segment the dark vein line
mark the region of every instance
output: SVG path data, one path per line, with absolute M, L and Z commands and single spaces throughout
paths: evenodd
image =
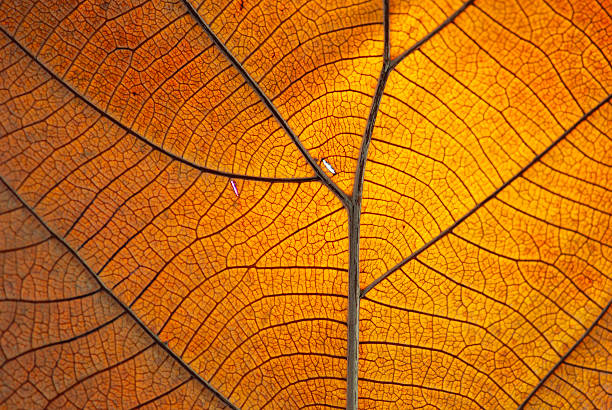
M 583 107 L 582 106 L 568 85 L 564 77 L 556 66 L 548 53 L 535 41 L 522 37 L 517 31 L 510 28 L 503 24 L 503 22 L 498 20 L 477 5 L 476 4 L 475 8 L 508 33 L 523 42 L 529 45 L 539 52 L 544 59 L 548 61 L 552 70 L 556 75 L 559 81 L 563 86 L 580 111 L 584 113 Z
M 82 265 L 92 276 L 103 290 L 138 324 L 154 341 L 161 348 L 178 363 L 190 374 L 207 388 L 224 403 L 232 409 L 238 410 L 238 407 L 216 389 L 188 364 L 165 344 L 161 340 L 156 333 L 151 330 L 138 316 L 135 312 L 119 299 L 119 297 L 112 292 L 81 256 L 64 238 L 59 235 L 40 217 L 36 211 L 29 206 L 26 202 L 7 182 L 0 174 L 0 182 L 4 184 L 12 194 L 16 197 L 38 222 L 68 250 Z
M 462 319 L 450 316 L 446 316 L 433 312 L 429 312 L 397 306 L 374 299 L 364 297 L 364 300 L 370 303 L 381 306 L 391 310 L 396 310 L 405 314 L 414 314 L 442 320 L 466 325 L 475 328 L 496 340 L 499 344 L 505 347 L 509 350 L 516 360 L 520 362 L 533 376 L 537 377 L 537 375 L 530 365 L 511 348 L 510 345 L 502 340 L 488 328 L 476 322 L 471 322 L 466 319 Z M 482 292 L 477 292 L 488 298 L 490 298 Z M 411 278 L 408 279 L 415 283 Z M 519 315 L 524 316 L 519 313 Z
M 119 253 L 128 248 L 131 242 L 140 235 L 164 213 L 171 209 L 175 204 L 179 203 L 186 194 L 190 191 L 200 178 L 200 176 L 196 176 L 189 184 L 186 188 L 182 187 L 182 192 L 179 194 L 155 214 L 150 216 L 142 226 L 134 230 L 128 238 L 122 244 L 118 244 L 111 256 L 107 258 L 103 265 L 98 269 L 98 275 L 101 275 L 108 265 L 111 264 Z M 106 220 L 102 226 L 85 240 L 77 249 L 78 252 L 85 247 L 89 241 L 93 239 L 112 223 L 117 213 L 127 206 L 132 199 L 136 198 L 148 189 L 152 185 L 156 183 L 161 175 L 166 172 L 170 165 L 169 163 L 153 178 L 145 185 L 140 187 L 127 198 L 118 203 L 114 211 Z M 125 280 L 129 278 L 130 274 L 122 279 L 112 287 L 112 291 Z M 217 198 L 221 196 L 221 192 Z
M 390 69 L 394 69 L 400 62 L 415 51 L 419 49 L 423 44 L 431 39 L 435 35 L 448 25 L 454 21 L 457 17 L 460 14 L 470 5 L 475 1 L 473 0 L 468 0 L 458 9 L 452 14 L 443 22 L 433 30 L 407 50 L 394 59 L 390 63 Z
M 47 242 L 50 238 L 48 237 L 32 243 L 30 243 L 22 246 L 11 248 L 0 249 L 0 254 L 5 253 L 19 252 L 25 250 L 38 247 L 40 245 Z
M 181 388 L 188 383 L 193 379 L 190 377 L 168 390 L 150 399 L 131 408 L 130 410 L 133 410 L 143 408 L 171 394 Z
M 534 158 L 520 170 L 482 201 L 475 206 L 450 226 L 409 256 L 401 261 L 385 273 L 377 278 L 361 291 L 361 297 L 363 297 L 373 288 L 388 277 L 393 273 L 401 268 L 455 229 L 460 224 L 491 200 L 534 165 L 540 161 L 540 159 L 555 147 L 562 141 L 583 122 L 587 120 L 590 116 L 612 99 L 612 94 L 610 94 L 593 108 L 585 114 L 544 150 Z
M 317 181 L 319 177 L 287 178 L 263 177 L 246 175 L 231 173 L 204 167 L 175 154 L 156 144 L 130 128 L 102 109 L 79 92 L 70 85 L 52 70 L 36 58 L 29 49 L 28 49 L 19 42 L 2 27 L 0 25 L 0 31 L 17 46 L 33 61 L 37 64 L 56 81 L 71 92 L 75 96 L 85 103 L 100 115 L 139 140 L 143 142 L 154 150 L 160 152 L 176 161 L 183 163 L 202 172 L 229 178 L 267 182 L 292 182 L 297 183 Z
M 195 291 L 199 289 L 213 278 L 229 271 L 246 270 L 250 269 L 259 270 L 270 270 L 313 269 L 325 269 L 346 272 L 346 269 L 341 269 L 333 267 L 317 266 L 289 266 L 271 267 L 267 266 L 263 267 L 254 265 L 246 265 L 226 267 L 216 272 L 211 276 L 201 281 L 189 291 L 170 313 L 164 323 L 160 326 L 159 331 L 160 335 L 164 331 L 169 322 L 173 319 L 176 313 L 191 296 Z M 250 302 L 242 307 L 231 317 L 227 321 L 228 324 L 238 313 L 242 312 L 244 308 L 249 306 L 263 299 L 259 298 Z M 325 296 L 344 297 L 343 295 L 318 294 L 315 296 Z M 216 309 L 220 302 L 215 304 L 213 310 Z M 186 350 L 186 346 L 183 350 L 182 355 Z M 209 314 L 203 321 L 207 320 Z M 190 345 L 192 337 L 188 343 Z M 211 381 L 214 377 L 214 373 L 211 379 Z M 191 360 L 190 363 L 194 361 L 195 360 Z
M 547 300 L 552 303 L 560 310 L 584 329 L 586 329 L 585 325 L 578 318 L 566 311 L 564 307 L 560 306 L 556 300 L 552 297 L 543 293 L 542 289 L 538 288 L 530 283 L 524 275 L 523 270 L 519 267 L 523 263 L 531 263 L 540 264 L 556 271 L 568 281 L 570 285 L 581 294 L 599 309 L 603 308 L 599 304 L 582 289 L 578 285 L 574 280 L 567 275 L 557 266 L 553 263 L 537 259 L 522 259 L 503 254 L 476 243 L 454 232 L 449 234 L 471 246 L 497 257 L 497 258 L 512 261 L 516 266 L 524 282 L 530 286 L 532 290 L 538 293 Z M 583 262 L 590 268 L 599 273 L 607 279 L 611 280 L 596 267 L 584 260 L 580 259 Z M 418 259 L 417 262 L 440 274 L 437 270 Z M 520 310 L 511 309 L 520 315 L 526 322 L 530 322 L 520 311 Z M 456 282 L 458 286 L 469 288 L 464 283 Z M 483 294 L 485 297 L 492 298 L 490 295 Z M 508 304 L 501 302 L 505 306 L 511 308 Z M 551 348 L 554 350 L 556 349 L 548 342 Z M 546 339 L 543 334 L 542 338 Z
M 293 387 L 303 383 L 305 384 L 309 382 L 321 380 L 324 384 L 326 380 L 336 380 L 341 381 L 344 379 L 340 377 L 330 376 L 319 376 L 317 375 L 304 378 L 300 378 L 283 386 L 278 386 L 281 388 L 275 392 L 268 400 L 259 407 L 260 410 L 270 408 L 271 403 L 273 403 L 277 396 Z M 292 400 L 292 407 L 286 402 L 282 408 L 298 408 L 298 404 L 296 403 L 296 399 L 294 393 L 290 392 L 287 396 Z M 249 393 L 249 396 L 243 401 L 246 403 L 252 394 L 254 390 Z M 299 388 L 295 390 L 300 391 Z
M 30 354 L 42 351 L 44 351 L 56 346 L 66 345 L 78 340 L 86 338 L 91 335 L 102 330 L 102 329 L 113 324 L 121 318 L 126 313 L 124 312 L 110 319 L 105 322 L 79 333 L 75 334 L 68 338 L 64 339 L 58 339 L 58 340 L 34 346 L 22 351 L 15 355 L 10 357 L 4 357 L 3 367 L 6 363 L 12 362 Z
M 325 298 L 325 297 L 341 299 L 347 299 L 346 295 L 340 294 L 316 292 L 305 292 L 301 293 L 297 292 L 288 292 L 282 293 L 267 294 L 259 297 L 245 304 L 238 310 L 225 322 L 229 323 L 245 310 L 250 308 L 268 299 L 292 297 L 293 296 L 300 298 L 301 297 L 318 297 Z M 207 351 L 203 350 L 190 360 L 189 363 L 193 363 L 202 357 Z M 208 345 L 212 346 L 220 336 L 218 333 Z M 218 302 L 214 309 L 216 309 L 219 304 Z M 215 375 L 220 368 L 215 371 Z M 226 357 L 225 361 L 230 357 Z M 259 329 L 260 331 L 264 329 Z
M 99 198 L 111 191 L 113 186 L 119 183 L 126 173 L 129 180 L 129 174 L 142 167 L 143 163 L 146 163 L 152 151 L 150 151 L 139 158 L 132 164 L 125 164 L 130 166 L 127 166 L 121 172 L 109 179 L 105 185 L 98 188 L 97 192 L 95 194 L 90 200 L 82 209 L 69 228 L 63 235 L 67 238 L 73 230 L 93 207 L 94 203 L 99 200 Z M 99 230 L 100 231 L 109 224 L 106 221 Z M 83 247 L 91 238 L 90 236 L 82 245 L 79 249 Z M 117 208 L 125 206 L 125 201 L 119 205 Z M 109 219 L 111 219 L 115 216 L 116 212 L 113 212 Z M 161 172 L 165 172 L 168 167 L 167 165 Z M 159 173 L 154 180 L 155 181 L 159 177 Z M 116 144 L 113 144 L 113 149 Z M 132 198 L 131 195 L 128 200 Z M 140 193 L 141 189 L 137 192 Z
M 227 353 L 225 359 L 219 364 L 211 377 L 212 381 L 218 373 L 224 366 L 227 361 L 238 351 L 241 349 L 244 344 L 250 343 L 253 338 L 262 337 L 261 335 L 272 329 L 281 328 L 289 328 L 291 325 L 312 322 L 330 322 L 342 326 L 346 326 L 346 322 L 332 318 L 318 317 L 308 317 L 275 324 L 259 328 L 257 332 L 249 335 Z M 256 365 L 261 367 L 262 363 Z M 239 310 L 243 311 L 244 307 Z M 246 305 L 247 307 L 252 305 Z
M 380 380 L 369 378 L 362 378 L 361 380 L 365 382 L 369 382 L 375 384 L 389 385 L 393 386 L 408 387 L 436 392 L 449 395 L 461 397 L 461 398 L 473 403 L 481 409 L 485 409 L 477 400 L 467 395 L 460 392 L 456 392 L 451 390 L 447 390 L 443 387 L 431 386 L 410 382 L 390 380 Z M 499 399 L 495 398 L 495 399 L 499 404 Z M 462 406 L 457 406 L 457 408 L 462 408 Z M 501 407 L 501 405 L 497 407 Z
M 451 22 L 475 0 L 470 0 L 465 3 L 434 30 L 420 40 L 394 60 L 390 61 L 390 19 L 389 0 L 383 0 L 383 28 L 384 32 L 383 63 L 364 132 L 354 178 L 353 190 L 347 209 L 349 216 L 349 225 L 348 229 L 349 241 L 348 298 L 347 329 L 347 389 L 346 402 L 348 410 L 356 410 L 358 406 L 358 386 L 359 338 L 359 306 L 363 293 L 360 288 L 359 269 L 359 257 L 362 198 L 366 163 L 378 112 L 388 78 L 396 65 L 409 55 L 418 49 Z
M 602 310 L 598 316 L 591 325 L 575 343 L 560 359 L 538 383 L 525 399 L 519 406 L 518 409 L 523 409 L 528 402 L 554 373 L 560 365 L 564 363 L 571 354 L 583 341 L 591 332 L 595 327 L 598 323 L 608 311 L 612 305 L 612 298 L 608 303 L 606 307 Z
M 482 370 L 474 364 L 469 362 L 461 356 L 463 352 L 455 353 L 446 350 L 417 344 L 383 340 L 372 340 L 360 342 L 364 345 L 371 345 L 375 346 L 379 345 L 386 346 L 392 346 L 404 349 L 428 352 L 432 357 L 435 353 L 441 356 L 450 358 L 454 361 L 462 363 L 465 367 L 473 370 L 478 374 L 487 379 L 493 384 L 506 396 L 515 403 L 518 404 L 517 400 L 496 380 L 494 378 L 487 370 Z
M 383 22 L 384 38 L 383 61 L 386 67 L 390 61 L 390 50 L 391 46 L 390 33 L 390 3 L 389 5 L 390 0 L 383 0 Z
M 189 12 L 211 39 L 221 52 L 241 75 L 270 111 L 274 117 L 293 142 L 305 159 L 313 169 L 317 177 L 331 192 L 335 194 L 347 208 L 349 205 L 349 198 L 327 175 L 318 165 L 317 163 L 307 150 L 274 104 L 255 80 L 251 76 L 220 39 L 216 35 L 191 4 L 188 0 L 181 0 Z
M 577 384 L 569 383 L 565 378 L 560 375 L 555 375 L 556 378 L 560 380 L 563 384 L 567 386 L 571 389 L 579 393 L 583 398 L 583 399 L 579 401 L 585 400 L 588 401 L 593 409 L 597 409 L 598 407 L 591 399 L 587 393 Z M 557 388 L 554 392 L 558 395 L 562 397 L 566 403 L 568 403 L 569 407 L 574 408 L 568 399 L 569 393 L 567 396 L 559 393 L 562 388 Z
M 136 360 L 139 356 L 143 355 L 154 346 L 154 342 L 117 362 L 111 364 L 106 367 L 87 374 L 83 377 L 77 378 L 68 385 L 67 384 L 61 392 L 56 390 L 57 394 L 53 398 L 48 401 L 44 408 L 45 410 L 51 408 L 57 408 L 61 406 L 53 404 L 60 398 L 66 395 L 69 391 L 77 388 L 77 386 L 83 386 L 88 380 L 93 379 L 100 375 L 107 374 L 116 369 L 120 368 L 128 363 Z M 87 389 L 84 386 L 83 389 Z
M 244 279 L 250 269 L 254 268 L 257 269 L 257 264 L 269 253 L 275 248 L 279 246 L 288 239 L 293 238 L 299 232 L 305 230 L 317 224 L 335 214 L 343 208 L 339 208 L 329 213 L 328 213 L 287 235 L 276 243 L 270 244 L 269 248 L 262 253 L 244 272 L 240 278 L 235 284 L 219 302 L 216 302 L 214 307 L 202 321 L 184 348 L 182 353 L 184 354 L 193 341 L 194 337 L 198 334 L 208 319 L 227 297 L 235 292 L 234 291 Z M 261 299 L 257 299 L 249 302 L 227 320 L 227 324 L 231 321 L 247 306 L 248 306 Z M 208 277 L 196 287 L 199 288 L 205 283 L 209 281 L 212 277 Z M 217 334 L 210 343 L 211 346 L 216 341 L 220 334 Z M 221 270 L 235 269 L 237 267 L 232 267 Z M 216 272 L 213 276 L 219 275 L 222 272 Z M 287 206 L 291 201 L 293 197 L 287 201 Z M 186 298 L 191 294 L 191 290 L 185 297 Z
M 184 245 L 182 249 L 178 250 L 174 255 L 169 258 L 163 258 L 164 265 L 160 267 L 152 278 L 142 287 L 140 291 L 132 300 L 128 306 L 131 308 L 133 306 L 148 292 L 149 288 L 155 284 L 157 280 L 162 274 L 166 274 L 166 268 L 170 265 L 185 252 L 189 252 L 194 244 L 200 242 L 204 239 L 213 237 L 218 235 L 222 237 L 222 233 L 233 225 L 239 223 L 241 219 L 246 218 L 251 213 L 260 205 L 260 200 L 252 204 L 250 208 L 246 210 L 232 222 L 222 225 L 222 228 L 216 231 L 208 233 L 207 235 L 195 237 L 190 243 Z M 268 186 L 268 190 L 262 195 L 262 199 L 266 197 L 271 189 Z M 184 349 L 181 355 L 185 354 L 189 344 L 187 344 Z M 191 185 L 183 194 L 184 195 L 191 189 Z M 140 232 L 132 236 L 134 237 L 138 236 Z M 231 289 L 233 291 L 238 284 Z M 297 188 L 296 190 L 293 195 L 297 194 Z M 125 244 L 122 248 L 127 248 Z M 117 255 L 118 251 L 113 256 L 113 257 Z M 231 291 L 227 293 L 231 294 Z M 194 181 L 193 186 L 196 181 Z
M 267 366 L 274 367 L 273 362 L 281 361 L 284 359 L 305 356 L 312 360 L 317 360 L 317 358 L 326 358 L 331 360 L 329 361 L 336 361 L 340 362 L 344 360 L 345 356 L 323 352 L 305 351 L 298 351 L 287 353 L 282 353 L 275 355 L 270 353 L 267 358 L 248 370 L 235 382 L 236 384 L 232 391 L 232 395 L 243 383 L 248 385 L 248 380 L 245 382 L 253 372 L 261 372 L 261 369 Z M 250 389 L 249 393 L 251 394 L 256 390 Z M 279 394 L 282 390 L 281 388 L 275 395 Z
M 72 183 L 71 179 L 80 171 L 87 176 L 87 167 L 99 167 L 99 162 L 104 161 L 106 156 L 109 152 L 118 151 L 117 147 L 124 141 L 125 134 L 119 136 L 114 141 L 109 138 L 111 143 L 106 147 L 100 147 L 95 154 L 86 158 L 85 161 L 79 162 L 75 161 L 74 166 L 60 178 L 55 181 L 51 180 L 49 185 L 44 187 L 44 192 L 31 207 L 35 208 L 60 186 Z M 37 163 L 36 170 L 46 165 L 47 160 L 55 155 L 61 156 L 61 152 L 65 147 L 69 147 L 66 151 L 70 152 L 72 148 L 77 150 L 79 149 L 69 145 L 77 145 L 78 140 L 87 136 L 97 123 L 97 121 L 89 126 L 85 132 L 80 134 L 59 149 L 55 149 L 49 153 L 45 159 Z M 113 182 L 129 170 L 139 164 L 140 160 L 122 172 L 110 182 Z M 17 188 L 17 190 L 21 189 L 31 175 L 35 175 L 33 171 L 28 171 L 28 178 L 23 180 Z M 106 187 L 97 191 L 93 202 L 98 196 Z M 141 157 L 141 160 L 147 157 L 148 155 Z M 71 98 L 69 102 L 74 101 Z
M 573 363 L 564 363 L 567 365 L 573 367 L 578 368 L 582 370 L 599 373 L 608 374 L 612 375 L 612 370 L 600 369 L 592 367 L 577 364 Z
M 21 304 L 57 304 L 69 302 L 87 298 L 101 291 L 99 288 L 92 291 L 85 293 L 62 298 L 42 300 L 43 299 L 26 299 L 8 298 L 4 298 L 0 299 L 0 302 L 9 302 Z
M 489 300 L 491 300 L 500 305 L 501 307 L 506 308 L 523 319 L 526 324 L 536 332 L 539 336 L 548 346 L 548 348 L 558 355 L 560 354 L 547 336 L 528 319 L 528 317 L 518 309 L 501 300 L 489 295 L 485 292 L 464 284 L 456 280 L 430 265 L 417 258 L 417 263 L 447 280 L 455 284 L 458 288 L 465 289 L 480 295 Z M 581 323 L 571 315 L 567 315 L 570 317 L 583 327 Z M 406 275 L 412 283 L 416 282 L 408 275 Z M 523 275 L 523 279 L 533 288 L 526 280 Z M 423 289 L 419 286 L 421 290 Z

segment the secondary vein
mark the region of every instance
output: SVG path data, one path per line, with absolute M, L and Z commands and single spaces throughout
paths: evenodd
M 119 127 L 127 133 L 133 136 L 155 150 L 177 161 L 202 172 L 234 179 L 249 180 L 274 183 L 295 183 L 310 182 L 319 180 L 318 176 L 299 178 L 287 178 L 265 177 L 245 175 L 227 172 L 213 169 L 202 166 L 173 153 L 156 144 L 132 129 L 99 107 L 74 88 L 50 68 L 39 60 L 33 53 L 19 42 L 0 25 L 0 31 L 16 45 L 33 61 L 52 78 L 72 93 L 76 97 L 82 101 L 100 115 Z
M 63 237 L 56 233 L 20 195 L 14 189 L 0 174 L 0 183 L 4 184 L 7 188 L 33 217 L 55 238 L 67 249 L 92 276 L 102 290 L 108 294 L 154 341 L 160 347 L 187 371 L 192 377 L 200 382 L 225 404 L 233 409 L 238 410 L 238 407 L 216 389 L 188 364 L 165 344 L 161 340 L 158 335 L 154 332 L 139 318 L 137 314 L 112 292 L 81 256 Z
M 409 262 L 417 257 L 426 250 L 455 229 L 460 224 L 494 198 L 502 191 L 534 165 L 545 155 L 562 141 L 574 130 L 600 108 L 612 100 L 612 94 L 610 94 L 589 111 L 580 118 L 560 136 L 509 179 L 483 200 L 476 205 L 451 225 L 418 249 L 386 272 L 377 278 L 362 290 L 361 297 L 363 297 L 377 285 Z
M 188 0 L 182 0 L 182 2 L 196 21 L 202 28 L 221 52 L 230 62 L 241 75 L 266 106 L 283 129 L 287 134 L 316 174 L 317 178 L 332 192 L 338 197 L 345 207 L 348 206 L 349 198 L 331 179 L 318 165 L 316 160 L 313 158 L 271 100 L 259 85 L 225 45 L 217 36 L 199 14 Z

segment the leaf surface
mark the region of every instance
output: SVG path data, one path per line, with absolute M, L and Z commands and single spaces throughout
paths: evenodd
M 0 226 L 4 234 L 1 244 L 3 274 L 0 278 L 2 293 L 2 381 L 2 406 L 7 408 L 42 407 L 116 407 L 129 408 L 138 405 L 174 407 L 225 408 L 225 398 L 183 366 L 142 325 L 108 290 L 95 279 L 95 275 L 64 242 L 48 229 L 3 182 L 0 186 Z
M 405 408 L 425 406 L 479 408 L 611 406 L 612 383 L 610 226 L 611 178 L 612 3 L 606 2 L 368 1 L 102 1 L 0 2 L 0 154 L 2 246 L 0 402 L 9 407 L 113 407 L 158 406 L 266 408 Z

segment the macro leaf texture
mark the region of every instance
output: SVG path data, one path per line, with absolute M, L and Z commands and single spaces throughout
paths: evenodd
M 128 0 L 0 0 L 0 408 L 413 408 L 612 408 L 612 1 L 608 0 L 434 0 Z

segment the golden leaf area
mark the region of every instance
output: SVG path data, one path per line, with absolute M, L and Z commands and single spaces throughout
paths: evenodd
M 0 5 L 0 408 L 231 408 L 235 409 L 612 408 L 612 0 L 235 0 L 1 0 Z

